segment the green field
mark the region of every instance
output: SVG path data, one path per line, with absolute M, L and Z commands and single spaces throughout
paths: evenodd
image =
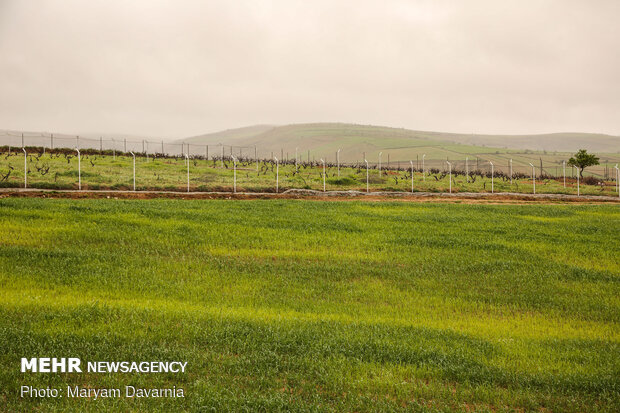
M 133 160 L 132 156 L 89 154 L 82 154 L 79 178 L 77 154 L 69 150 L 64 153 L 43 153 L 42 148 L 30 148 L 27 159 L 28 177 L 28 187 L 46 189 L 78 189 L 78 182 L 81 177 L 82 189 L 100 189 L 133 190 Z M 276 192 L 276 177 L 279 192 L 289 189 L 306 189 L 323 190 L 323 164 L 299 164 L 297 173 L 293 162 L 277 165 L 272 161 L 255 162 L 250 160 L 237 163 L 236 179 L 238 192 Z M 136 190 L 162 190 L 187 191 L 188 168 L 184 158 L 164 157 L 136 156 Z M 477 175 L 470 172 L 476 169 L 475 162 L 469 163 L 470 179 L 466 179 L 464 164 L 455 162 L 453 167 L 452 192 L 492 192 L 533 193 L 531 175 L 520 175 L 511 182 L 508 174 L 500 176 L 499 162 L 492 182 L 488 163 Z M 191 191 L 233 191 L 234 183 L 233 161 L 226 159 L 223 164 L 217 159 L 206 160 L 195 158 L 189 160 L 189 186 Z M 380 175 L 377 165 L 371 165 L 368 178 L 370 191 L 391 191 L 410 192 L 412 188 L 410 164 L 401 164 L 400 171 L 393 162 L 388 172 L 384 163 Z M 340 168 L 340 178 L 336 164 L 326 163 L 325 190 L 353 190 L 366 191 L 366 169 L 365 164 Z M 422 164 L 414 164 L 413 190 L 417 192 L 448 192 L 450 188 L 450 177 L 445 162 L 441 165 L 425 164 L 426 174 L 422 173 Z M 0 187 L 24 187 L 24 154 L 13 152 L 0 154 Z M 566 188 L 562 178 L 553 179 L 537 177 L 536 188 L 537 193 L 577 194 L 577 180 L 567 173 Z M 582 181 L 580 185 L 580 193 L 584 195 L 597 195 L 618 196 L 615 180 L 599 181 Z
M 481 205 L 303 201 L 61 200 L 4 198 L 0 200 L 0 410 L 5 411 L 400 411 L 617 411 L 620 401 L 620 210 L 617 206 L 581 205 Z M 189 362 L 187 374 L 20 374 L 20 357 L 43 357 L 78 357 L 86 361 L 180 360 Z M 177 386 L 186 389 L 184 399 L 23 399 L 17 396 L 20 385 L 62 387 L 67 384 L 92 387 L 147 386 Z

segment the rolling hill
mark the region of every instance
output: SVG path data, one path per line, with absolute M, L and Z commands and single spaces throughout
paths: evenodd
M 252 153 L 256 145 L 259 156 L 266 157 L 274 155 L 292 159 L 297 148 L 301 159 L 326 157 L 333 161 L 337 150 L 341 148 L 340 159 L 344 162 L 356 162 L 366 158 L 372 162 L 377 161 L 379 152 L 383 152 L 384 160 L 389 155 L 392 160 L 405 161 L 426 155 L 426 159 L 445 160 L 461 160 L 478 156 L 488 160 L 505 160 L 516 157 L 521 164 L 540 160 L 556 163 L 558 158 L 567 159 L 568 153 L 584 148 L 601 155 L 603 161 L 616 162 L 620 157 L 620 137 L 601 134 L 575 133 L 562 133 L 535 135 L 480 135 L 419 131 L 390 127 L 336 123 L 314 123 L 310 124 L 295 124 L 282 126 L 258 125 L 197 136 L 177 141 L 196 144 L 216 144 L 233 145 Z

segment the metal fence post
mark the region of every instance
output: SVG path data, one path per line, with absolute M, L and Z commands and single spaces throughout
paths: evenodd
M 448 164 L 449 168 L 449 193 L 451 193 L 452 184 L 451 181 L 451 163 L 448 161 L 445 162 Z
M 616 183 L 618 195 L 620 198 L 620 169 L 618 168 L 618 164 L 616 164 L 614 168 L 615 170 L 616 168 Z
M 274 158 L 276 162 L 276 193 L 280 192 L 279 191 L 279 162 L 277 157 L 274 157 Z
M 320 159 L 323 164 L 323 192 L 327 191 L 326 190 L 326 179 L 325 166 L 325 162 L 323 158 Z
M 136 189 L 136 181 L 135 174 L 136 170 L 135 163 L 135 154 L 132 152 L 130 152 L 133 157 L 133 191 L 137 190 Z
M 533 187 L 533 191 L 534 195 L 536 193 L 536 189 L 535 184 L 536 183 L 535 178 L 535 168 L 533 164 L 531 163 L 528 164 L 532 167 L 532 175 Z
M 81 156 L 79 148 L 76 148 L 76 149 L 78 156 L 78 189 L 81 190 Z
M 466 182 L 469 183 L 469 179 L 468 162 L 468 158 L 467 156 L 465 161 L 466 177 Z
M 27 188 L 27 153 L 24 147 L 22 147 L 22 149 L 24 153 L 24 188 Z
M 368 194 L 369 190 L 369 165 L 367 160 L 365 158 L 364 160 L 366 164 L 367 176 L 366 175 L 367 191 L 366 191 Z
M 236 170 L 237 158 L 233 156 L 231 156 L 233 161 L 233 192 L 236 193 Z
M 187 169 L 187 192 L 190 192 L 190 186 L 189 169 L 189 156 L 187 153 L 185 154 Z

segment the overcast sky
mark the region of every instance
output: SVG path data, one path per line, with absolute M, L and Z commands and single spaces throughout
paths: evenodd
M 354 0 L 210 1 L 42 0 L 0 1 L 0 128 L 71 133 L 125 133 L 148 136 L 181 137 L 254 124 L 279 124 L 328 121 L 386 125 L 414 129 L 474 133 L 529 133 L 575 131 L 620 134 L 620 0 L 418 1 Z

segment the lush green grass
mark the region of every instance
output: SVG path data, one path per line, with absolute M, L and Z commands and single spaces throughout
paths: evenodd
M 0 410 L 231 411 L 336 410 L 342 411 L 449 410 L 616 411 L 620 401 L 620 236 L 620 209 L 615 206 L 511 206 L 299 201 L 153 201 L 1 199 L 0 210 Z M 188 360 L 187 375 L 20 374 L 19 359 L 27 356 L 80 357 L 85 361 Z M 67 384 L 99 387 L 180 385 L 187 391 L 186 399 L 100 399 L 96 401 L 57 399 L 20 399 L 16 394 L 22 384 L 60 386 Z
M 262 192 L 276 192 L 276 174 L 279 179 L 279 190 L 299 188 L 323 190 L 323 168 L 321 164 L 300 165 L 296 173 L 294 164 L 280 164 L 277 170 L 274 162 L 259 161 L 258 172 L 256 162 L 247 161 L 237 163 L 237 191 Z M 76 154 L 69 155 L 36 153 L 32 150 L 28 158 L 28 187 L 50 189 L 78 189 L 78 162 Z M 82 189 L 133 189 L 133 159 L 129 156 L 83 155 L 81 162 Z M 136 157 L 136 190 L 186 190 L 188 168 L 184 158 L 156 158 Z M 228 160 L 223 163 L 217 160 L 190 159 L 189 171 L 190 191 L 233 191 L 233 162 Z M 411 177 L 409 164 L 401 164 L 402 170 L 396 170 L 397 163 L 392 162 L 392 170 L 386 171 L 384 162 L 381 173 L 372 165 L 369 174 L 370 191 L 411 191 Z M 326 190 L 355 190 L 366 191 L 366 167 L 341 167 L 339 178 L 336 165 L 326 164 Z M 440 165 L 425 164 L 426 174 L 422 174 L 422 164 L 414 174 L 414 191 L 449 192 L 450 180 L 445 162 Z M 452 192 L 491 192 L 491 174 L 486 169 L 468 181 L 464 174 L 465 164 L 455 162 L 452 180 Z M 0 178 L 9 172 L 8 178 L 0 183 L 0 187 L 19 187 L 24 185 L 24 159 L 23 154 L 13 152 L 0 156 Z M 495 192 L 509 192 L 532 193 L 532 180 L 527 177 L 514 178 L 512 185 L 508 176 L 495 175 L 493 185 Z M 569 177 L 565 188 L 561 179 L 537 179 L 537 193 L 554 193 L 577 194 L 577 182 Z M 617 195 L 615 181 L 607 181 L 604 186 L 581 183 L 580 192 L 585 195 Z M 471 173 L 477 166 L 473 160 L 468 166 Z M 500 171 L 498 160 L 496 172 Z

